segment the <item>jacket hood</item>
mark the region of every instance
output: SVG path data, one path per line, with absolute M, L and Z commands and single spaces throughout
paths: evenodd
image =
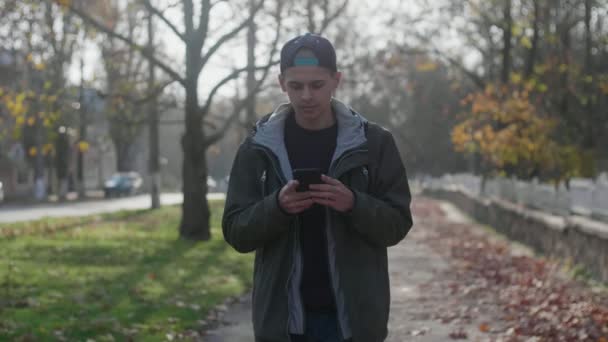
M 252 138 L 253 142 L 267 148 L 275 154 L 279 161 L 281 169 L 287 181 L 292 179 L 292 172 L 284 142 L 284 128 L 286 119 L 293 111 L 293 107 L 289 102 L 278 106 L 269 117 L 265 117 L 256 123 L 256 130 Z M 365 125 L 368 121 L 364 117 L 343 103 L 336 99 L 332 99 L 331 104 L 338 126 L 338 133 L 335 152 L 332 158 L 332 163 L 343 153 L 360 145 L 366 142 L 365 129 Z

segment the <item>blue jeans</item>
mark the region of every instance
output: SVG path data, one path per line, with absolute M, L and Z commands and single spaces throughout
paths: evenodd
M 305 335 L 292 335 L 292 341 L 295 342 L 346 342 L 345 341 L 341 334 L 337 317 L 336 312 L 328 313 L 306 312 L 306 320 Z

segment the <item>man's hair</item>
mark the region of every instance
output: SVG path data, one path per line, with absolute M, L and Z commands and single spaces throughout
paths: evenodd
M 333 73 L 337 71 L 336 56 L 335 49 L 329 40 L 321 36 L 309 33 L 293 38 L 284 45 L 281 51 L 280 69 L 283 74 L 288 67 L 299 66 L 319 66 L 328 69 Z

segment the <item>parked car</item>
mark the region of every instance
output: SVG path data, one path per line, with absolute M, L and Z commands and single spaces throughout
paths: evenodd
M 3 184 L 0 180 L 0 201 L 1 203 L 4 199 L 4 193 Z
M 105 181 L 104 186 L 104 195 L 106 198 L 123 196 L 134 195 L 138 193 L 141 189 L 143 181 L 141 176 L 136 172 L 120 172 L 112 175 L 109 179 Z

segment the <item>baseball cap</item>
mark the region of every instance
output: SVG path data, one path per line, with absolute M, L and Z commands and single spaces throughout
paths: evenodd
M 337 71 L 336 58 L 335 50 L 330 41 L 323 37 L 312 33 L 307 33 L 293 38 L 284 45 L 281 51 L 280 69 L 282 74 L 288 67 L 299 66 L 318 66 L 326 68 L 332 71 Z

